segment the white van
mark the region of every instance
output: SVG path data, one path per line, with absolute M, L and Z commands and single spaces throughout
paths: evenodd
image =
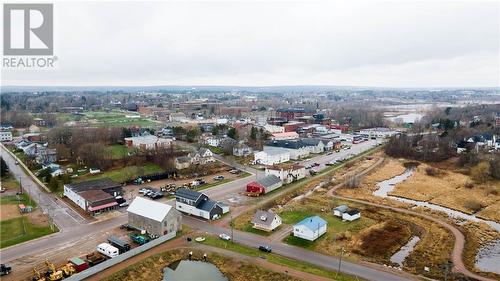
M 115 247 L 107 243 L 102 243 L 97 246 L 96 250 L 100 253 L 108 257 L 113 258 L 119 255 L 119 250 Z

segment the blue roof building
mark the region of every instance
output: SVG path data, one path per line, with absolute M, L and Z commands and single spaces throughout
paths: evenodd
M 298 223 L 294 225 L 293 230 L 293 236 L 297 237 L 311 241 L 314 241 L 325 233 L 327 229 L 327 221 L 318 216 L 313 216 L 304 219 Z

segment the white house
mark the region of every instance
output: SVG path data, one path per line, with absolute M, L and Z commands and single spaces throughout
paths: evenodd
M 184 188 L 180 188 L 175 192 L 176 200 L 176 210 L 185 213 L 195 216 L 207 219 L 216 219 L 220 218 L 223 214 L 229 212 L 229 207 L 218 202 L 212 200 L 205 194 Z
M 13 137 L 12 139 L 12 132 L 8 131 L 0 131 L 0 141 L 12 141 Z
M 286 149 L 275 147 L 264 147 L 264 151 L 259 151 L 254 153 L 254 163 L 259 164 L 268 165 L 272 165 L 286 162 L 290 160 L 290 153 Z
M 171 139 L 161 138 L 151 135 L 145 135 L 147 136 L 131 137 L 125 138 L 125 142 L 126 146 L 150 150 L 148 149 L 153 149 L 163 147 L 170 147 L 172 141 Z
M 303 142 L 309 149 L 310 153 L 318 154 L 323 152 L 325 151 L 328 144 L 328 141 L 323 141 L 322 139 L 312 138 L 305 138 L 301 139 L 302 144 Z M 329 145 L 330 149 L 330 151 L 333 146 L 333 142 L 329 141 L 331 142 Z
M 333 215 L 341 218 L 344 213 L 349 209 L 347 205 L 341 205 L 333 209 Z
M 219 147 L 221 145 L 222 141 L 224 138 L 220 136 L 210 136 L 205 139 L 205 143 L 211 146 L 215 147 Z
M 282 224 L 282 220 L 278 215 L 271 212 L 268 212 L 259 210 L 255 213 L 253 218 L 252 220 L 253 228 L 269 232 L 274 230 Z
M 278 177 L 281 181 L 286 184 L 305 178 L 306 174 L 306 170 L 304 166 L 300 165 L 293 164 L 291 165 L 282 164 L 280 165 L 274 165 L 266 168 L 265 172 L 266 176 L 270 175 L 274 175 Z
M 348 221 L 353 221 L 360 218 L 360 212 L 358 209 L 352 208 L 352 209 L 350 208 L 342 214 L 342 219 Z
M 191 159 L 193 164 L 200 164 L 205 165 L 203 164 L 211 163 L 215 162 L 215 157 L 214 159 L 213 154 L 210 149 L 204 148 L 200 148 L 199 150 L 194 153 L 190 154 Z
M 327 222 L 319 216 L 313 216 L 304 219 L 298 223 L 293 226 L 293 236 L 297 237 L 311 241 L 314 241 L 325 233 L 327 229 Z

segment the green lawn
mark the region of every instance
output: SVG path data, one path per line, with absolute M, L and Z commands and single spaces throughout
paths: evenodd
M 37 226 L 29 222 L 29 219 L 25 216 L 2 221 L 0 221 L 0 248 L 2 248 L 10 246 L 30 240 L 43 236 L 57 232 L 59 230 L 54 225 L 52 230 L 49 226 Z M 24 229 L 27 231 L 24 234 Z M 23 220 L 24 222 L 24 227 L 23 226 Z
M 314 250 L 318 244 L 318 242 L 327 237 L 339 235 L 347 231 L 351 233 L 356 233 L 375 223 L 373 220 L 362 216 L 360 219 L 350 222 L 346 221 L 334 216 L 331 212 L 323 213 L 314 213 L 313 211 L 305 209 L 301 210 L 286 210 L 279 214 L 281 217 L 284 223 L 293 225 L 307 217 L 317 215 L 327 221 L 327 232 L 315 241 L 310 241 L 292 236 L 288 236 L 283 241 L 289 244 L 305 248 L 310 250 Z
M 142 118 L 127 118 L 126 115 L 139 115 L 134 113 L 127 113 L 119 111 L 114 110 L 109 112 L 100 111 L 96 112 L 86 112 L 84 113 L 87 118 L 97 120 L 98 123 L 96 125 L 100 126 L 109 127 L 127 127 L 132 126 L 151 127 L 155 127 L 159 124 L 155 122 L 148 119 Z
M 0 205 L 9 204 L 23 204 L 27 206 L 30 205 L 28 206 L 36 207 L 37 205 L 35 201 L 34 200 L 30 200 L 30 198 L 25 192 L 24 194 L 17 196 L 19 195 L 11 195 L 1 196 L 0 199 Z M 19 197 L 19 201 L 18 199 Z
M 265 257 L 267 261 L 294 269 L 324 277 L 331 278 L 340 281 L 348 281 L 361 280 L 361 279 L 341 273 L 337 275 L 337 273 L 299 260 L 292 259 L 275 254 L 265 253 L 257 249 L 242 245 L 238 243 L 228 242 L 212 236 L 207 236 L 205 241 L 201 243 L 216 247 L 222 248 L 248 256 L 253 257 Z
M 118 144 L 114 144 L 116 145 L 111 145 L 107 146 L 107 150 L 108 148 L 111 152 L 113 159 L 120 159 L 125 157 L 130 150 L 129 148 L 124 145 Z
M 139 177 L 137 176 L 142 176 L 157 173 L 164 172 L 158 165 L 152 163 L 148 163 L 141 166 L 128 166 L 120 169 L 116 169 L 108 171 L 93 175 L 88 174 L 75 178 L 75 181 L 79 182 L 84 181 L 104 178 L 108 177 L 117 182 L 121 183 Z
M 253 228 L 253 224 L 249 221 L 245 223 L 245 225 L 240 229 L 243 231 L 252 233 L 263 236 L 269 236 L 274 233 L 278 231 L 282 227 L 280 226 L 273 231 L 265 231 Z

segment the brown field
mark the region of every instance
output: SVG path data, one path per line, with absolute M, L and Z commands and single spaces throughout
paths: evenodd
M 6 220 L 18 217 L 22 216 L 21 215 L 17 205 L 11 204 L 3 204 L 1 205 L 0 206 L 0 220 Z
M 500 200 L 500 195 L 497 194 L 500 189 L 500 182 L 495 182 L 491 181 L 480 185 L 474 183 L 471 189 L 465 186 L 472 181 L 469 176 L 449 170 L 444 171 L 439 169 L 439 176 L 431 176 L 427 175 L 425 169 L 430 166 L 426 164 L 420 164 L 417 168 L 414 174 L 407 180 L 397 185 L 395 189 L 390 195 L 394 195 L 429 202 L 471 214 L 477 211 L 469 207 L 470 202 L 477 202 L 480 206 L 480 216 L 491 220 L 500 221 L 500 214 L 498 204 Z M 490 192 L 495 189 L 498 192 Z
M 381 256 L 386 256 L 386 258 L 390 258 L 390 254 L 395 252 L 400 248 L 399 246 L 404 244 L 411 238 L 411 230 L 406 225 L 395 220 L 389 220 L 370 227 L 360 232 L 360 244 L 356 251 L 360 254 L 372 257 Z
M 171 263 L 178 260 L 187 258 L 188 249 L 181 249 L 177 250 L 172 250 L 151 256 L 112 275 L 102 280 L 110 281 L 113 280 L 131 281 L 136 280 L 162 280 L 163 276 L 163 269 Z M 228 258 L 221 255 L 210 253 L 207 259 L 216 266 L 230 280 L 242 281 L 253 280 L 274 280 L 278 281 L 285 280 L 299 280 L 282 273 L 273 272 L 262 268 L 254 264 L 244 261 Z M 198 250 L 192 250 L 194 257 L 202 258 L 203 252 Z

